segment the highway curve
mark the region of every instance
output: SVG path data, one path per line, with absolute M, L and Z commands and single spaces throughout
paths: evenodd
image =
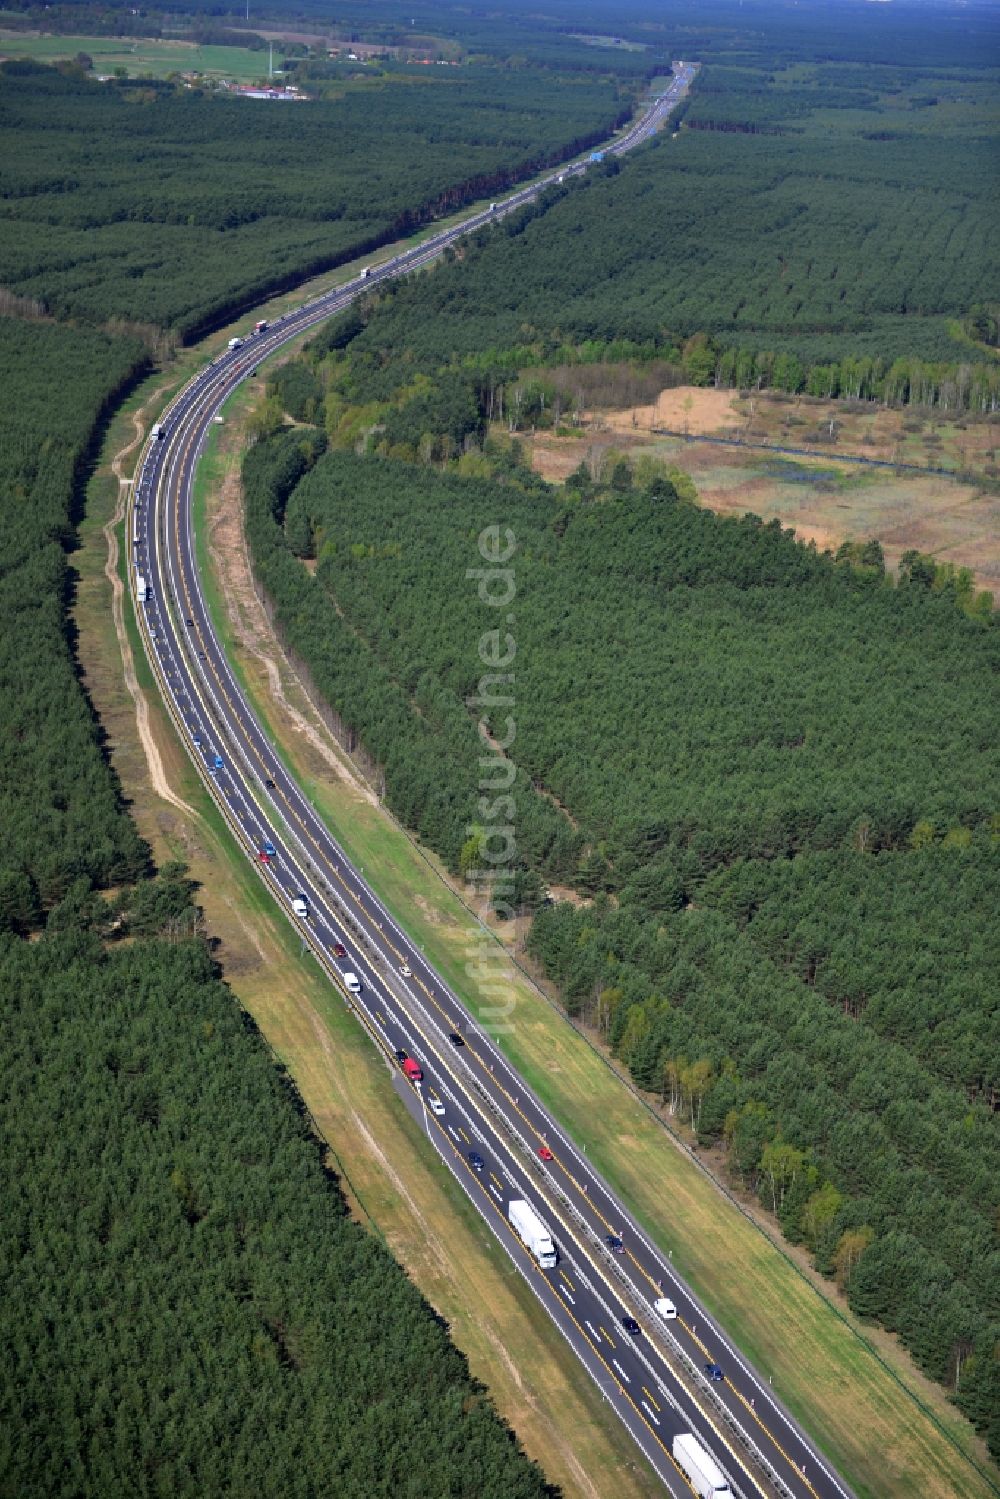
M 147 445 L 132 491 L 130 580 L 144 643 L 165 702 L 196 766 L 248 857 L 391 1068 L 396 1086 L 450 1169 L 672 1494 L 682 1499 L 693 1491 L 671 1456 L 671 1437 L 687 1430 L 711 1451 L 739 1495 L 795 1495 L 802 1499 L 848 1499 L 849 1491 L 582 1154 L 521 1079 L 474 1016 L 440 978 L 347 859 L 288 772 L 246 700 L 214 633 L 197 569 L 191 502 L 198 460 L 222 404 L 264 357 L 346 306 L 373 283 L 425 265 L 455 239 L 527 201 L 558 176 L 554 173 L 302 307 L 208 366 L 177 396 L 162 419 L 165 437 Z M 556 1268 L 542 1270 L 509 1224 L 506 1211 L 512 1198 L 526 1199 L 550 1227 L 561 1257 Z M 606 149 L 620 155 L 650 136 L 682 95 L 692 72 L 688 68 L 636 123 Z M 424 1074 L 420 1087 L 406 1081 L 398 1053 L 416 1061 Z M 659 1295 L 676 1303 L 677 1320 L 661 1322 L 652 1305 Z M 709 1381 L 703 1371 L 709 1361 L 722 1365 L 724 1380 Z M 348 971 L 360 978 L 361 993 L 349 994 L 343 979 Z M 309 916 L 296 916 L 291 902 L 302 896 Z M 561 170 L 560 178 L 587 170 L 582 161 Z M 630 1335 L 621 1319 L 636 1318 L 642 1331 Z M 605 1244 L 611 1234 L 622 1240 L 620 1253 Z

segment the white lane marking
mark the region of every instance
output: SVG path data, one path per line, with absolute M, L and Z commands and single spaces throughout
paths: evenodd
M 612 1357 L 611 1362 L 626 1383 L 631 1383 L 630 1378 L 616 1359 Z
M 599 1336 L 593 1325 L 589 1320 L 585 1319 L 584 1325 L 588 1328 L 596 1341 L 599 1341 Z
M 660 1426 L 660 1421 L 647 1401 L 643 1399 L 640 1403 L 656 1426 Z
M 449 1124 L 448 1127 L 449 1132 L 456 1141 L 458 1141 L 459 1137 L 458 1133 L 454 1127 Z
M 489 1189 L 498 1201 L 502 1203 L 503 1201 L 503 1196 L 501 1191 L 491 1182 L 489 1184 Z
M 575 1305 L 575 1299 L 563 1284 L 558 1284 L 557 1288 L 563 1296 L 571 1305 Z

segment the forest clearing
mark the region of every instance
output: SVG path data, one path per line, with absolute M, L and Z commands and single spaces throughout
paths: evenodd
M 1000 594 L 1000 495 L 990 492 L 1000 453 L 1000 422 L 995 419 L 945 421 L 937 415 L 862 403 L 682 386 L 662 391 L 654 403 L 610 411 L 590 409 L 577 429 L 521 436 L 536 471 L 550 481 L 561 482 L 584 461 L 599 468 L 610 453 L 663 458 L 691 475 L 703 506 L 723 514 L 755 513 L 793 527 L 799 538 L 833 550 L 846 539 L 880 539 L 890 570 L 909 548 L 973 571 L 977 586 Z M 956 469 L 955 476 L 865 467 L 870 460 Z M 816 447 L 817 455 L 768 453 L 766 447 L 807 449 Z M 745 441 L 745 450 L 695 438 Z

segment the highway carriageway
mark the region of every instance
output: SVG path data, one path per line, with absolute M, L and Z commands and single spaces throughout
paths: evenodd
M 208 366 L 177 396 L 161 419 L 166 437 L 147 445 L 133 490 L 131 581 L 147 579 L 147 599 L 135 606 L 149 659 L 176 727 L 225 818 L 263 880 L 391 1067 L 398 1070 L 397 1051 L 416 1059 L 425 1074 L 419 1091 L 405 1083 L 406 1095 L 451 1170 L 672 1494 L 685 1497 L 691 1489 L 670 1455 L 671 1438 L 691 1430 L 725 1470 L 736 1494 L 847 1497 L 847 1489 L 587 1160 L 516 1073 L 492 1039 L 395 922 L 315 814 L 244 698 L 211 624 L 197 568 L 191 506 L 198 458 L 226 399 L 265 357 L 345 307 L 377 281 L 424 265 L 456 239 L 523 202 L 557 178 L 553 174 L 287 315 Z M 549 1226 L 561 1254 L 557 1268 L 542 1271 L 509 1224 L 506 1207 L 514 1196 L 528 1201 Z M 645 139 L 676 101 L 683 84 L 678 83 L 608 149 L 621 151 Z M 666 1324 L 652 1310 L 660 1295 L 673 1300 L 679 1316 Z M 351 970 L 362 980 L 361 994 L 349 995 L 342 977 Z M 291 902 L 301 894 L 309 904 L 308 920 L 295 917 Z M 708 1362 L 722 1365 L 724 1380 L 708 1380 L 703 1371 Z M 635 1316 L 642 1331 L 630 1336 L 621 1322 Z M 608 1236 L 621 1240 L 621 1253 L 607 1246 Z M 558 175 L 587 169 L 580 161 Z M 259 858 L 266 843 L 275 854 Z

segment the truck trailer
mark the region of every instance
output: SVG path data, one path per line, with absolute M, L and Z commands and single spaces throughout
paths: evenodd
M 673 1457 L 701 1499 L 713 1499 L 717 1496 L 727 1496 L 732 1493 L 727 1479 L 710 1455 L 690 1433 L 681 1433 L 674 1437 L 672 1447 Z
M 508 1218 L 515 1230 L 534 1256 L 541 1268 L 554 1268 L 558 1262 L 558 1253 L 551 1237 L 549 1229 L 529 1204 L 521 1199 L 512 1199 L 508 1206 Z
M 147 601 L 148 591 L 146 580 L 142 574 L 136 573 L 136 595 L 138 603 L 144 603 Z

